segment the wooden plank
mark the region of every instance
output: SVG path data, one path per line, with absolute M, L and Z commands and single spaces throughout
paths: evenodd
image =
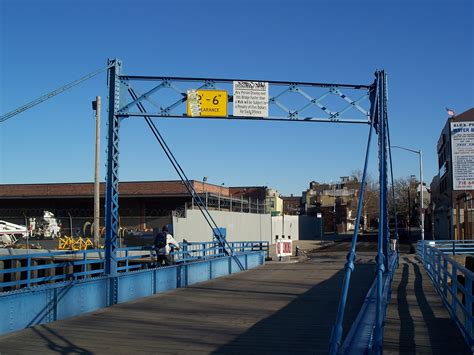
M 472 354 L 459 330 L 442 303 L 441 299 L 432 284 L 422 265 L 412 256 L 403 256 L 400 261 L 400 265 L 394 277 L 392 288 L 392 298 L 387 310 L 387 317 L 384 335 L 384 351 L 391 353 L 443 353 Z
M 337 252 L 326 251 L 311 254 L 311 258 L 297 263 L 269 263 L 262 267 L 170 292 L 119 305 L 74 318 L 26 329 L 0 338 L 0 348 L 4 353 L 29 351 L 33 347 L 37 353 L 62 352 L 126 353 L 139 352 L 162 353 L 214 352 L 235 353 L 258 352 L 276 353 L 289 352 L 327 352 L 331 330 L 335 319 L 342 282 L 346 251 L 337 249 Z M 357 315 L 367 291 L 373 280 L 374 274 L 373 253 L 358 253 L 359 262 L 353 275 L 345 322 L 346 332 Z

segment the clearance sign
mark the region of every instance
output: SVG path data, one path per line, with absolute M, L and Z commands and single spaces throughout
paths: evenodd
M 292 255 L 292 240 L 290 239 L 288 240 L 277 240 L 276 243 L 276 251 L 277 257 L 290 256 Z
M 228 95 L 226 91 L 214 90 L 187 90 L 187 116 L 192 117 L 227 117 L 228 115 L 227 109 L 228 99 Z

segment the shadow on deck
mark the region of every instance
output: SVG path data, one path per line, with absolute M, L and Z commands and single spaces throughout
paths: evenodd
M 423 353 L 444 354 L 448 353 L 463 354 L 472 354 L 455 323 L 444 306 L 440 297 L 434 288 L 428 276 L 423 269 L 423 265 L 418 263 L 414 257 L 402 256 L 400 262 L 400 267 L 394 278 L 392 299 L 387 311 L 387 318 L 384 337 L 385 341 L 384 351 L 408 354 Z

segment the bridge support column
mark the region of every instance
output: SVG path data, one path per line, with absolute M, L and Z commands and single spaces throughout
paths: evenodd
M 377 264 L 376 319 L 374 333 L 374 345 L 373 352 L 380 355 L 383 351 L 383 335 L 385 312 L 386 311 L 383 299 L 383 281 L 384 273 L 389 270 L 389 225 L 388 221 L 387 176 L 387 160 L 388 156 L 386 116 L 387 118 L 387 108 L 386 75 L 384 71 L 376 71 L 376 77 L 377 89 L 378 93 L 376 103 L 376 112 L 378 125 L 379 165 L 379 182 L 380 192 L 379 203 L 380 207 L 379 216 L 378 247 Z
M 119 180 L 118 176 L 119 160 L 119 138 L 120 118 L 116 115 L 120 107 L 120 84 L 118 76 L 120 75 L 121 67 L 121 63 L 118 59 L 113 59 L 108 62 L 110 66 L 108 70 L 109 97 L 108 112 L 108 128 L 107 161 L 106 191 L 105 202 L 105 273 L 112 276 L 116 275 L 117 271 L 117 239 L 119 223 L 118 208 L 118 184 Z

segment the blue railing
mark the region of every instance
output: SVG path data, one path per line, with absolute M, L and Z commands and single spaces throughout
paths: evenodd
M 171 253 L 173 256 L 176 263 L 190 261 L 203 258 L 225 256 L 225 253 L 221 245 L 215 242 L 189 242 L 185 243 L 180 243 L 180 250 Z M 267 259 L 269 256 L 269 241 L 242 241 L 240 242 L 230 242 L 229 244 L 233 253 L 236 253 L 252 251 L 265 251 Z
M 31 251 L 27 254 L 0 256 L 0 292 L 41 284 L 99 276 L 103 275 L 105 271 L 104 265 L 105 257 L 104 250 L 67 251 L 52 251 L 35 253 Z M 154 251 L 152 247 L 127 247 L 129 248 L 117 248 L 118 272 L 127 272 L 155 267 L 156 260 Z M 225 256 L 223 248 L 214 242 L 199 242 L 197 243 L 180 243 L 180 250 L 171 253 L 174 262 L 178 264 Z M 252 251 L 264 251 L 268 257 L 269 247 L 269 242 L 258 242 L 247 241 L 243 242 L 233 242 L 229 243 L 234 254 Z
M 474 273 L 466 268 L 461 263 L 454 259 L 453 255 L 459 255 L 474 254 L 474 245 L 473 241 L 454 241 L 443 240 L 441 241 L 419 241 L 417 244 L 417 255 L 422 261 L 426 271 L 432 281 L 435 288 L 442 299 L 451 316 L 459 327 L 468 345 L 472 348 L 474 344 L 473 323 L 473 310 L 472 306 L 473 300 L 473 285 Z
M 151 267 L 147 269 L 128 272 L 122 272 L 112 275 L 103 275 L 72 280 L 61 281 L 48 284 L 35 285 L 30 288 L 24 287 L 18 290 L 0 293 L 0 335 L 23 329 L 32 326 L 64 319 L 125 302 L 184 287 L 242 271 L 235 259 L 239 259 L 240 264 L 244 266 L 244 270 L 249 270 L 265 263 L 265 256 L 263 251 L 251 251 L 237 254 L 232 257 L 228 256 L 197 261 L 165 267 Z
M 352 325 L 342 345 L 338 350 L 337 354 L 359 355 L 376 352 L 375 333 L 379 332 L 383 334 L 383 324 L 380 328 L 376 321 L 377 305 L 377 279 L 375 279 L 365 298 L 364 303 L 356 319 Z M 391 284 L 399 262 L 398 253 L 393 251 L 389 253 L 388 270 L 383 274 L 382 287 L 382 310 L 383 318 L 385 321 L 386 310 L 391 298 Z

